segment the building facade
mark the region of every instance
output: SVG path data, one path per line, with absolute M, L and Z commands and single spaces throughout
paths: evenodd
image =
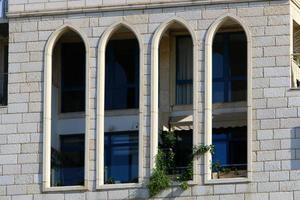
M 162 152 L 167 155 L 169 147 L 165 141 L 171 134 L 173 138 L 174 162 L 168 172 L 170 176 L 178 176 L 188 168 L 193 169 L 188 181 L 189 189 L 183 190 L 174 182 L 170 188 L 156 195 L 152 199 L 256 200 L 300 200 L 300 2 L 296 0 L 209 0 L 73 0 L 11 0 L 7 1 L 1 0 L 0 39 L 0 200 L 52 200 L 149 199 L 148 185 L 150 176 L 157 168 L 156 156 Z M 194 148 L 214 144 L 214 154 L 208 153 L 191 159 Z

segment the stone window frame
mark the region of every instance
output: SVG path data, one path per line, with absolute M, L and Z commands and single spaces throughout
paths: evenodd
M 300 18 L 299 13 L 300 13 L 298 8 L 296 4 L 294 3 L 292 3 L 290 8 L 291 8 L 290 25 L 290 59 L 290 68 L 289 66 L 290 74 L 290 90 L 295 91 L 296 91 L 300 90 L 300 88 L 298 87 L 293 86 L 292 82 L 293 80 L 292 63 L 292 56 L 294 53 L 294 32 L 293 30 L 294 26 L 294 22 L 300 25 Z
M 198 138 L 198 134 L 199 126 L 198 128 L 199 121 L 198 117 L 199 109 L 198 101 L 199 101 L 198 93 L 199 89 L 199 75 L 198 71 L 199 65 L 198 56 L 199 42 L 197 37 L 196 32 L 188 22 L 182 18 L 175 16 L 164 22 L 158 27 L 154 34 L 151 44 L 151 107 L 151 111 L 150 134 L 150 174 L 155 166 L 155 158 L 157 154 L 158 150 L 158 146 L 159 114 L 159 54 L 159 47 L 161 39 L 164 33 L 169 27 L 175 23 L 182 25 L 189 33 L 192 38 L 193 44 L 193 101 L 193 145 L 199 145 L 200 143 Z M 194 184 L 199 182 L 198 175 L 200 172 L 199 164 L 199 160 L 195 159 L 193 163 L 194 176 L 192 181 L 189 181 L 190 184 Z
M 204 165 L 204 170 L 205 174 L 204 181 L 205 184 L 233 183 L 240 182 L 250 182 L 252 179 L 252 39 L 250 30 L 244 21 L 238 17 L 232 14 L 227 14 L 223 15 L 216 19 L 209 28 L 206 34 L 205 43 L 205 119 L 204 123 L 205 137 L 205 144 L 208 145 L 212 144 L 212 46 L 214 37 L 219 28 L 229 19 L 234 21 L 242 27 L 246 35 L 247 41 L 247 177 L 243 178 L 237 178 L 215 179 L 211 179 L 211 154 L 205 154 Z
M 90 95 L 90 83 L 89 85 L 90 77 L 90 69 L 89 65 L 90 61 L 90 47 L 88 39 L 86 35 L 78 28 L 70 24 L 65 24 L 52 33 L 49 38 L 46 44 L 44 54 L 44 93 L 43 100 L 44 104 L 43 111 L 44 109 L 43 120 L 43 188 L 43 192 L 60 191 L 87 190 L 89 186 L 89 180 L 88 182 L 89 174 L 89 140 L 90 118 L 90 103 L 89 99 Z M 74 31 L 82 40 L 85 46 L 86 54 L 86 61 L 85 65 L 86 69 L 86 75 L 85 112 L 85 150 L 84 173 L 84 186 L 66 186 L 52 187 L 50 183 L 51 179 L 51 121 L 52 109 L 51 111 L 52 103 L 52 56 L 53 50 L 57 42 L 64 33 L 69 31 Z
M 124 20 L 115 23 L 105 30 L 101 37 L 98 45 L 97 62 L 97 106 L 96 129 L 96 184 L 96 189 L 106 189 L 129 188 L 134 188 L 141 187 L 144 179 L 144 135 L 145 131 L 144 116 L 145 105 L 144 98 L 146 93 L 144 73 L 145 64 L 144 63 L 144 42 L 142 36 L 135 27 Z M 109 184 L 104 184 L 104 137 L 105 129 L 104 131 L 105 109 L 105 57 L 106 47 L 111 37 L 120 27 L 124 27 L 131 31 L 135 36 L 139 44 L 139 60 L 140 72 L 139 79 L 140 77 L 139 85 L 140 83 L 139 96 L 139 113 L 138 111 L 139 119 L 139 160 L 138 183 Z

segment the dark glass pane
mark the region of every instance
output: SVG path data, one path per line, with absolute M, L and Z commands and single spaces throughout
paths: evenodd
M 7 87 L 8 89 L 8 47 L 6 44 L 4 47 L 4 66 L 0 66 L 0 105 L 2 106 L 7 105 L 7 100 L 8 92 Z
M 235 80 L 231 82 L 231 91 L 232 101 L 245 101 L 247 98 L 247 81 L 245 80 Z
M 220 163 L 222 167 L 226 168 L 235 169 L 233 168 L 245 170 L 247 169 L 247 127 L 227 128 L 223 128 L 213 129 L 212 143 L 215 145 L 215 151 L 213 155 L 213 163 Z
M 7 89 L 8 77 L 7 73 L 0 73 L 0 106 L 4 106 L 7 105 Z
M 4 48 L 4 73 L 8 73 L 8 45 L 5 45 Z
M 105 175 L 104 173 L 105 180 L 105 184 L 126 183 L 138 183 L 138 140 L 139 136 L 138 135 L 138 131 L 128 131 L 126 132 L 117 132 L 105 133 Z
M 229 59 L 230 73 L 232 77 L 246 77 L 247 75 L 247 42 L 246 35 L 243 33 L 237 33 L 235 34 L 230 34 L 229 37 Z
M 167 132 L 163 132 L 160 134 L 160 138 L 159 147 L 166 155 L 167 156 L 173 153 L 175 154 L 174 160 L 174 164 L 172 161 L 170 168 L 169 166 L 168 173 L 171 174 L 182 174 L 191 162 L 192 161 L 193 143 L 193 130 L 180 130 L 182 131 Z
M 84 134 L 78 134 L 74 135 L 60 135 L 60 150 L 52 146 L 51 159 L 51 186 L 65 186 L 84 185 L 84 161 L 85 143 Z
M 213 45 L 213 69 L 212 71 L 213 75 L 213 79 L 224 79 L 224 70 L 225 72 L 224 65 L 224 47 L 223 40 L 224 42 L 222 35 L 218 35 L 218 33 L 215 37 Z
M 133 39 L 129 39 L 127 40 L 111 40 L 108 44 L 106 50 L 105 90 L 105 109 L 107 110 L 139 108 L 139 48 L 137 40 Z
M 216 34 L 213 45 L 213 72 L 212 70 L 213 78 L 213 103 L 229 102 L 240 101 L 245 101 L 247 96 L 247 46 L 246 35 L 242 32 L 226 32 Z M 223 95 L 223 97 L 220 96 Z
M 186 131 L 175 131 L 176 136 L 177 140 L 176 140 L 175 157 L 175 163 L 176 171 L 180 173 L 184 171 L 183 170 L 187 168 L 190 163 L 192 159 L 191 154 L 192 156 L 193 146 L 193 130 L 190 130 Z
M 83 43 L 62 43 L 61 54 L 62 65 L 61 70 L 61 113 L 74 112 L 80 112 L 85 110 L 85 70 L 86 72 L 85 63 L 85 48 Z
M 176 37 L 176 104 L 178 105 L 192 104 L 193 102 L 193 45 L 192 38 L 189 36 L 178 36 L 180 37 Z
M 213 102 L 225 102 L 226 97 L 225 90 L 225 83 L 222 81 L 218 81 L 220 82 L 215 81 L 213 85 Z

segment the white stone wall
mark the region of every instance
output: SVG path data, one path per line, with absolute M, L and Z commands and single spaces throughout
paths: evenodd
M 204 0 L 206 1 L 200 0 L 54 0 L 56 1 L 50 0 L 8 0 L 9 6 L 9 12 L 13 13 L 26 12 L 31 12 L 67 10 L 76 10 L 84 8 L 90 8 L 97 7 L 99 8 L 104 7 L 135 6 L 156 6 L 180 3 L 191 3 L 193 4 L 198 3 L 202 4 L 213 3 L 219 3 L 220 0 Z M 259 1 L 261 0 L 240 0 L 244 2 Z M 224 2 L 231 2 L 236 0 L 222 0 Z
M 160 197 L 183 199 L 228 200 L 300 200 L 300 90 L 290 90 L 290 6 L 288 1 L 264 1 L 266 2 L 238 3 L 158 9 L 149 9 L 130 11 L 106 12 L 97 12 L 86 14 L 54 15 L 52 16 L 11 18 L 9 24 L 10 33 L 9 60 L 9 87 L 8 106 L 0 109 L 0 200 L 67 200 L 84 199 L 88 200 L 111 199 L 145 198 L 148 192 L 144 187 L 136 189 L 96 190 L 95 140 L 96 96 L 97 46 L 102 33 L 111 25 L 119 21 L 124 20 L 133 25 L 142 35 L 144 42 L 145 56 L 145 108 L 145 135 L 144 176 L 149 177 L 150 133 L 150 71 L 151 39 L 156 29 L 165 21 L 175 16 L 185 19 L 194 30 L 199 40 L 200 48 L 198 52 L 200 85 L 199 95 L 200 99 L 198 103 L 200 107 L 199 117 L 200 130 L 198 138 L 204 143 L 204 42 L 206 33 L 210 25 L 220 16 L 226 13 L 237 15 L 245 21 L 252 35 L 253 49 L 253 129 L 252 154 L 253 174 L 251 183 L 242 183 L 203 185 L 203 159 L 200 166 L 202 173 L 199 177 L 200 183 L 183 192 L 178 188 L 173 188 L 162 193 Z M 85 192 L 60 192 L 42 193 L 42 159 L 43 69 L 44 49 L 50 34 L 67 22 L 77 27 L 87 35 L 91 46 L 90 69 L 91 112 L 90 133 L 89 191 Z M 10 0 L 10 5 L 25 6 L 31 2 L 39 2 L 31 0 L 26 1 Z M 67 1 L 43 1 L 44 6 L 48 3 L 58 6 Z

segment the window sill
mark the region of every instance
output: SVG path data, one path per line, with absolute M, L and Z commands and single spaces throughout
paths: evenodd
M 194 180 L 191 180 L 186 183 L 190 186 L 194 186 L 199 184 Z M 179 187 L 181 184 L 178 182 L 174 182 L 170 185 L 173 187 Z
M 142 184 L 140 183 L 125 183 L 123 184 L 108 184 L 97 186 L 97 190 L 113 189 L 125 189 L 134 188 L 138 188 L 142 187 Z
M 48 187 L 43 189 L 43 192 L 53 192 L 68 191 L 86 191 L 88 190 L 86 186 L 62 186 L 60 187 Z
M 2 114 L 7 113 L 8 109 L 8 106 L 0 106 L 0 114 Z
M 289 88 L 289 91 L 300 91 L 300 87 L 295 88 L 297 87 L 295 87 Z
M 231 184 L 238 183 L 247 183 L 251 182 L 250 178 L 244 177 L 246 178 L 231 178 L 215 179 L 205 180 L 205 184 L 204 182 L 205 185 L 220 184 L 229 184 L 233 183 Z

